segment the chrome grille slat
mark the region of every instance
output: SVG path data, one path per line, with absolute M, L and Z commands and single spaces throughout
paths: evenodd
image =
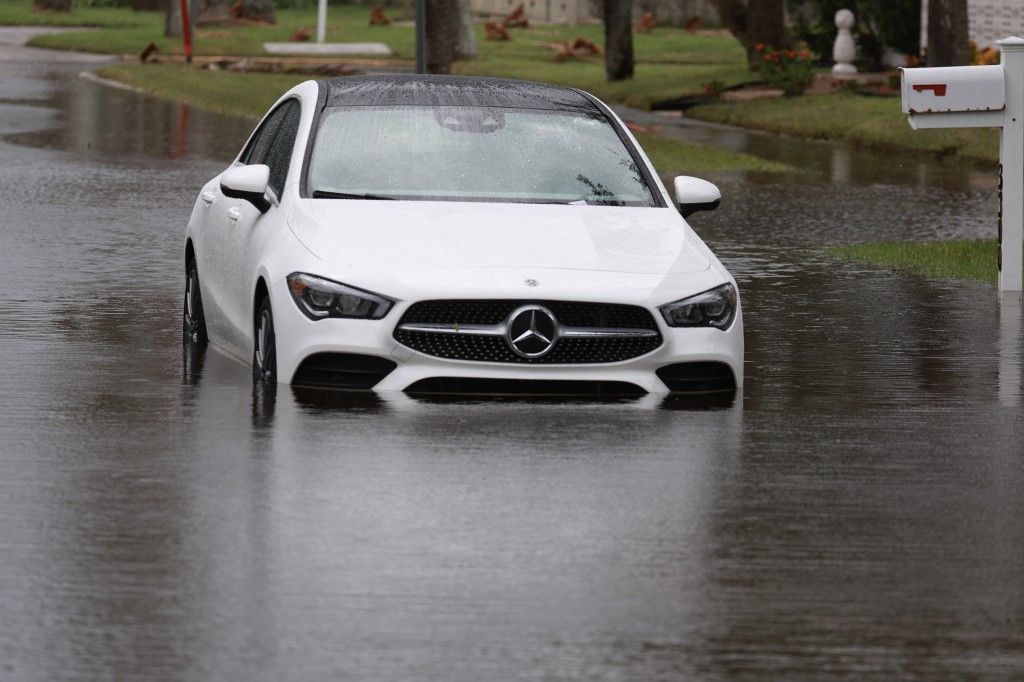
M 487 336 L 502 336 L 506 334 L 507 328 L 505 324 L 493 325 L 453 324 L 445 323 L 406 323 L 398 325 L 398 330 L 406 332 L 419 332 L 445 334 L 457 334 Z M 559 329 L 559 338 L 653 338 L 659 335 L 656 330 L 644 329 L 566 327 L 565 327 Z
M 493 325 L 463 324 L 453 323 L 406 323 L 398 325 L 398 330 L 408 332 L 418 332 L 444 334 L 455 334 L 489 336 L 503 336 L 506 332 L 505 324 Z

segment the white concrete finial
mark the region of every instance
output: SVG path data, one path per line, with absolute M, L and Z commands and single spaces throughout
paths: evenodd
M 856 45 L 851 30 L 855 24 L 855 17 L 852 11 L 845 9 L 840 9 L 835 16 L 835 24 L 839 30 L 833 47 L 833 58 L 836 63 L 832 70 L 833 75 L 840 76 L 850 76 L 856 74 L 857 70 L 853 63 L 856 57 Z

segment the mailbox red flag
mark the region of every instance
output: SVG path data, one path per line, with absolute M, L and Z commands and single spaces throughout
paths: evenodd
M 913 84 L 913 89 L 918 92 L 932 91 L 936 97 L 946 97 L 947 84 Z

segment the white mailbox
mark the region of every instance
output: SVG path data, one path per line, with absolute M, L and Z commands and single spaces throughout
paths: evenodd
M 903 113 L 908 114 L 989 111 L 1002 111 L 1005 107 L 1005 77 L 1002 65 L 989 66 L 977 66 L 903 69 L 902 89 Z
M 902 69 L 902 107 L 913 129 L 991 127 L 1000 129 L 1001 191 L 999 277 L 999 290 L 1018 292 L 1024 289 L 1024 168 L 1024 39 L 1011 37 L 997 43 L 1002 53 L 1001 65 Z

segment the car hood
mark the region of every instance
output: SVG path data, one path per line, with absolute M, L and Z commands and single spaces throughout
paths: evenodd
M 459 268 L 536 268 L 661 275 L 705 271 L 712 265 L 704 247 L 674 209 L 588 206 L 411 201 L 309 199 L 301 201 L 289 217 L 289 224 L 296 237 L 314 255 L 342 269 L 386 266 L 394 270 L 413 269 L 420 271 Z

